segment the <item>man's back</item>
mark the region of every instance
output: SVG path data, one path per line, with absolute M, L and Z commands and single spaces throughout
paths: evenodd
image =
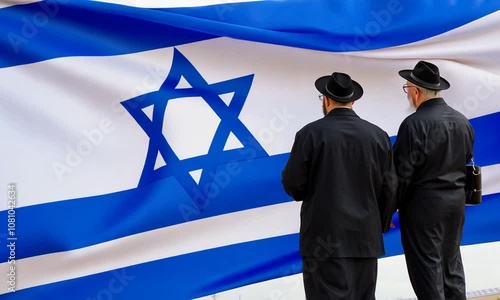
M 416 112 L 407 118 L 401 125 L 398 138 L 394 148 L 394 159 L 400 176 L 407 184 L 405 194 L 401 197 L 410 196 L 417 192 L 431 191 L 435 194 L 446 194 L 451 190 L 463 190 L 465 183 L 465 166 L 472 156 L 474 133 L 470 124 L 464 116 L 446 104 L 442 98 L 434 98 L 423 103 Z
M 391 144 L 388 135 L 378 127 L 360 118 L 351 109 L 339 108 L 333 110 L 324 118 L 307 125 L 297 133 L 297 138 L 304 149 L 299 149 L 303 154 L 299 159 L 303 160 L 309 170 L 306 180 L 307 184 L 301 192 L 296 189 L 296 183 L 303 180 L 295 170 L 285 169 L 283 176 L 285 190 L 292 195 L 300 195 L 303 201 L 301 213 L 301 256 L 317 256 L 326 252 L 330 257 L 376 257 L 384 254 L 382 235 L 381 217 L 387 201 L 383 194 L 384 174 L 388 173 L 386 181 L 391 179 L 393 168 Z M 392 198 L 393 187 L 386 197 Z

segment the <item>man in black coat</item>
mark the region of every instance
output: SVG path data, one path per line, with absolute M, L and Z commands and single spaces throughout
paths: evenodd
M 391 143 L 387 133 L 378 127 L 360 118 L 352 109 L 353 102 L 362 96 L 363 88 L 345 73 L 334 73 L 330 76 L 324 76 L 316 80 L 315 85 L 321 95 L 325 117 L 303 127 L 296 135 L 289 159 L 282 173 L 282 181 L 285 192 L 298 201 L 303 201 L 301 209 L 300 246 L 300 253 L 303 258 L 303 274 L 306 297 L 311 300 L 334 299 L 375 299 L 375 290 L 377 274 L 377 257 L 384 254 L 382 233 L 388 231 L 395 205 L 395 198 L 397 179 L 394 168 Z
M 413 70 L 403 70 L 398 73 L 407 81 L 403 88 L 411 105 L 417 111 L 404 120 L 400 126 L 394 148 L 394 159 L 399 181 L 397 201 L 399 210 L 401 235 L 409 276 L 414 290 L 418 298 L 423 300 L 446 299 L 466 300 L 465 278 L 460 252 L 465 210 L 465 175 L 466 165 L 471 159 L 473 151 L 474 131 L 466 117 L 446 104 L 438 91 L 448 89 L 450 85 L 440 74 L 437 66 L 429 62 L 419 61 Z

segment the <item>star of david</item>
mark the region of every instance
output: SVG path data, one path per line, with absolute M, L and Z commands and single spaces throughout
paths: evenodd
M 125 108 L 143 129 L 150 139 L 146 158 L 140 181 L 139 186 L 147 184 L 162 178 L 174 176 L 199 209 L 203 209 L 209 197 L 208 191 L 202 187 L 212 184 L 213 175 L 219 165 L 249 159 L 248 151 L 241 151 L 245 149 L 251 151 L 253 158 L 269 156 L 247 128 L 238 118 L 244 104 L 253 80 L 253 74 L 220 82 L 209 84 L 183 54 L 174 48 L 172 66 L 168 75 L 158 91 L 142 95 L 122 102 Z M 183 98 L 190 99 L 189 97 L 201 97 L 220 119 L 213 139 L 206 154 L 188 158 L 182 159 L 174 151 L 162 131 L 165 119 L 165 114 L 169 101 L 174 99 L 178 100 Z M 231 134 L 239 140 L 241 146 L 236 149 L 223 149 Z M 220 96 L 225 95 L 234 93 L 228 105 Z M 182 77 L 191 87 L 177 87 Z M 166 163 L 160 167 L 155 166 L 160 155 Z M 153 106 L 153 112 L 148 116 L 144 110 L 144 108 Z M 199 176 L 196 181 L 192 175 L 195 170 Z

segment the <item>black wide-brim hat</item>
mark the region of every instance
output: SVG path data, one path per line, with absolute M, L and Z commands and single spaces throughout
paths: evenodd
M 350 76 L 344 73 L 333 72 L 332 75 L 323 76 L 319 78 L 315 81 L 315 86 L 320 93 L 338 102 L 343 102 L 345 103 L 354 101 L 360 99 L 363 94 L 363 89 L 360 84 L 353 80 L 352 80 Z
M 439 69 L 436 65 L 425 61 L 419 61 L 416 65 L 413 70 L 403 70 L 399 71 L 399 75 L 408 81 L 418 86 L 426 88 L 432 90 L 444 90 L 449 89 L 450 85 L 448 81 L 440 76 Z

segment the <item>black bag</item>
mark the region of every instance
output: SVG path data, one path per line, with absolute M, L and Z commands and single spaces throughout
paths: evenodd
M 465 187 L 466 197 L 466 205 L 479 205 L 482 201 L 482 188 L 481 171 L 481 167 L 474 164 L 474 160 L 472 159 L 472 165 L 466 165 L 466 183 Z

